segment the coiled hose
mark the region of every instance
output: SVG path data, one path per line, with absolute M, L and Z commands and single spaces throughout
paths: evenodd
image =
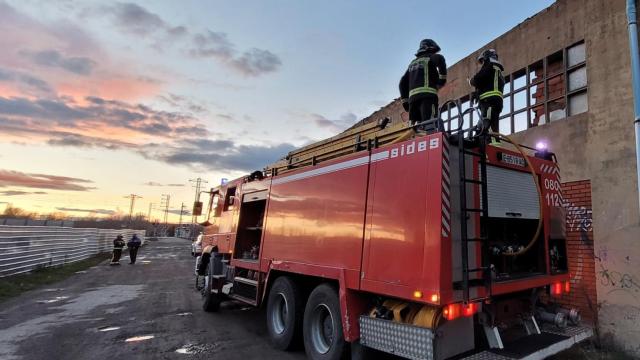
M 523 254 L 530 250 L 534 246 L 537 241 L 542 230 L 543 224 L 543 198 L 542 191 L 539 184 L 538 177 L 528 157 L 520 145 L 513 141 L 509 136 L 494 132 L 490 132 L 489 135 L 497 138 L 502 139 L 511 144 L 512 144 L 523 157 L 524 158 L 533 177 L 538 195 L 539 201 L 539 219 L 535 234 L 531 240 L 526 247 L 519 251 L 511 253 L 503 253 L 500 255 L 511 256 L 518 256 Z

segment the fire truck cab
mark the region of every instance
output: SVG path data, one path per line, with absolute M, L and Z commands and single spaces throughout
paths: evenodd
M 319 159 L 318 154 L 306 158 L 290 155 L 282 165 L 230 181 L 211 190 L 210 225 L 205 230 L 202 257 L 196 270 L 202 278 L 203 310 L 216 312 L 221 301 L 236 300 L 255 306 L 266 306 L 268 333 L 274 346 L 285 351 L 301 340 L 310 359 L 340 359 L 350 351 L 353 357 L 372 357 L 370 351 L 381 351 L 412 359 L 539 359 L 558 352 L 591 335 L 591 329 L 580 324 L 579 314 L 574 309 L 563 309 L 554 304 L 553 298 L 570 291 L 559 168 L 549 152 L 523 153 L 507 146 L 496 147 L 460 136 L 437 132 L 431 134 L 413 131 L 410 137 L 355 139 L 355 146 L 345 154 Z

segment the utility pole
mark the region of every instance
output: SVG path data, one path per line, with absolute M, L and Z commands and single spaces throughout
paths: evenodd
M 147 220 L 150 224 L 151 222 L 151 214 L 153 206 L 153 203 L 149 203 L 149 206 Z
M 129 219 L 130 223 L 132 220 L 135 202 L 135 201 L 137 198 L 141 198 L 143 197 L 136 194 L 130 194 L 130 195 L 123 197 L 130 199 L 130 204 Z
M 195 195 L 194 204 L 199 201 L 200 193 L 201 188 L 203 184 L 207 184 L 208 182 L 199 177 L 195 179 L 190 179 L 189 182 L 193 183 L 192 187 L 195 187 Z M 197 219 L 197 215 L 194 213 L 192 217 L 192 223 L 195 223 Z
M 186 213 L 185 208 L 184 202 L 182 202 L 181 204 L 180 213 L 179 223 L 180 227 L 182 224 L 182 220 L 183 214 L 185 214 Z
M 162 194 L 161 201 L 161 207 L 164 207 L 164 224 L 166 225 L 168 221 L 168 216 L 170 200 L 170 195 L 168 194 Z

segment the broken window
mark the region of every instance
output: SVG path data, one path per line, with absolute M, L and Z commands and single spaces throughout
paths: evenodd
M 503 109 L 499 122 L 499 133 L 508 134 L 525 130 L 530 127 L 542 125 L 588 111 L 588 98 L 587 94 L 588 82 L 586 63 L 586 48 L 583 40 L 566 48 L 555 52 L 539 60 L 524 68 L 505 75 L 505 85 L 503 93 Z M 451 113 L 447 114 L 448 120 L 447 129 L 456 130 L 462 120 L 459 115 L 457 110 L 453 109 Z M 471 125 L 477 123 L 477 114 L 465 116 L 463 130 L 469 129 Z M 469 107 L 468 95 L 458 101 L 464 101 L 461 107 L 463 111 Z

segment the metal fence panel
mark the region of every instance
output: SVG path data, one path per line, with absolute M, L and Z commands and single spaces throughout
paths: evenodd
M 0 225 L 0 277 L 24 273 L 37 269 L 45 267 L 62 265 L 86 259 L 96 254 L 111 251 L 113 246 L 113 239 L 120 234 L 127 242 L 135 233 L 145 243 L 145 230 L 76 228 L 66 227 L 34 226 L 22 226 Z

